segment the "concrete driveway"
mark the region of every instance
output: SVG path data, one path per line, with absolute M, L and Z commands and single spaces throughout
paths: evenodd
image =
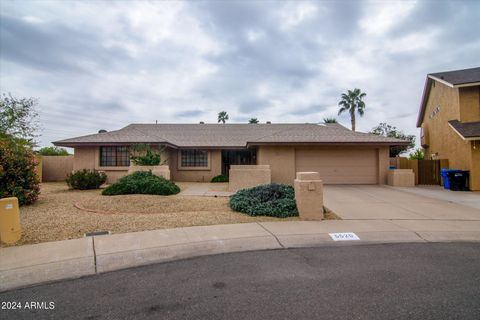
M 479 209 L 456 202 L 436 198 L 424 192 L 416 192 L 418 188 L 411 188 L 407 191 L 402 188 L 395 188 L 387 186 L 373 185 L 326 185 L 324 195 L 325 206 L 330 209 L 342 218 L 348 220 L 352 219 L 385 220 L 461 220 L 465 221 L 480 220 L 480 209 Z M 454 197 L 454 193 L 449 196 Z M 462 196 L 460 192 L 458 195 Z

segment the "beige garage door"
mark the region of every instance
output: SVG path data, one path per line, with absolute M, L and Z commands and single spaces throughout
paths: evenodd
M 327 148 L 302 148 L 296 150 L 296 172 L 309 171 L 319 172 L 325 184 L 377 184 L 378 167 L 377 154 L 377 149 Z

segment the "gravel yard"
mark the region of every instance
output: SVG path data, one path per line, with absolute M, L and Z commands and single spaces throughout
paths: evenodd
M 134 195 L 110 196 L 100 196 L 100 190 L 89 190 L 85 191 L 69 190 L 65 183 L 42 183 L 40 199 L 33 205 L 20 207 L 23 232 L 22 239 L 16 244 L 18 245 L 83 237 L 86 232 L 101 231 L 109 231 L 113 233 L 121 233 L 157 229 L 205 225 L 274 221 L 298 220 L 298 217 L 283 219 L 268 217 L 253 217 L 232 211 L 228 205 L 229 197 L 175 196 Z M 179 183 L 180 188 L 185 188 L 186 184 Z

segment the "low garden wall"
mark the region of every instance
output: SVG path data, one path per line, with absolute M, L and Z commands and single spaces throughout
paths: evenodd
M 47 182 L 64 181 L 69 173 L 73 172 L 73 167 L 74 157 L 72 154 L 67 156 L 42 156 L 41 159 L 42 164 L 41 177 L 41 182 Z
M 394 170 L 389 170 L 388 175 L 388 185 L 392 186 L 403 187 L 414 187 L 415 185 L 415 174 L 413 170 L 411 169 L 392 169 Z
M 254 187 L 259 185 L 271 183 L 271 172 L 270 165 L 231 165 L 229 172 L 229 192 L 235 192 L 242 189 Z

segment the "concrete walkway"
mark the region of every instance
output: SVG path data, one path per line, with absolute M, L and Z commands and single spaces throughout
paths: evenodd
M 184 196 L 200 196 L 221 197 L 230 197 L 233 193 L 228 191 L 228 183 L 184 183 L 184 189 L 178 194 Z
M 456 221 L 480 221 L 480 210 L 467 205 L 457 198 L 469 195 L 460 193 L 450 194 L 450 200 L 457 199 L 455 202 L 453 201 L 442 200 L 440 194 L 435 197 L 426 195 L 432 193 L 438 193 L 439 190 L 432 190 L 417 188 L 395 188 L 386 186 L 370 185 L 341 186 L 337 185 L 326 185 L 324 195 L 325 206 L 334 212 L 343 219 L 347 220 L 352 219 L 356 220 L 360 219 L 373 220 L 425 220 L 429 221 L 433 220 Z M 469 198 L 470 203 L 475 202 L 476 194 L 470 194 L 473 200 Z
M 480 221 L 403 219 L 405 220 L 330 220 L 318 222 L 296 221 L 252 223 L 227 225 L 202 226 L 90 237 L 78 239 L 4 248 L 0 248 L 0 291 L 46 282 L 89 275 L 143 265 L 205 255 L 255 250 L 331 245 L 375 243 L 405 242 L 480 241 Z M 355 241 L 333 241 L 329 233 L 354 232 L 360 239 Z

